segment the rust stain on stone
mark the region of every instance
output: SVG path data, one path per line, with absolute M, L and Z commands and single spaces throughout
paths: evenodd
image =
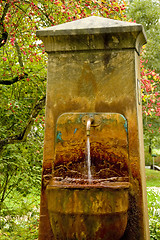
M 92 179 L 119 177 L 123 177 L 128 176 L 128 167 L 129 163 L 128 156 L 128 147 L 127 130 L 125 125 L 126 121 L 121 115 L 115 114 L 99 114 L 100 116 L 102 115 L 102 122 L 98 126 L 92 127 L 91 126 L 90 141 L 91 165 Z M 55 155 L 53 171 L 54 169 L 54 176 L 59 177 L 87 178 L 87 170 L 86 157 L 87 153 L 86 144 L 86 126 L 82 122 L 82 116 L 85 114 L 80 114 L 63 114 L 58 120 L 56 131 Z

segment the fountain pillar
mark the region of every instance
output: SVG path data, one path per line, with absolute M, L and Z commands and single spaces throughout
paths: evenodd
M 124 116 L 127 122 L 127 132 L 125 149 L 128 149 L 128 161 L 128 174 L 130 186 L 129 195 L 129 202 L 127 222 L 126 230 L 120 240 L 149 240 L 149 231 L 146 190 L 145 175 L 145 167 L 143 143 L 143 132 L 141 103 L 140 78 L 140 54 L 141 46 L 146 43 L 146 37 L 142 25 L 138 24 L 114 20 L 94 16 L 88 18 L 43 29 L 37 31 L 37 36 L 44 42 L 45 50 L 48 54 L 47 98 L 46 106 L 45 132 L 41 198 L 40 215 L 39 240 L 49 240 L 60 239 L 55 236 L 51 227 L 48 210 L 46 191 L 47 186 L 52 180 L 54 173 L 55 152 L 57 149 L 56 142 L 61 141 L 63 146 L 61 132 L 56 132 L 56 126 L 58 118 L 65 113 L 98 113 L 116 113 Z M 116 153 L 117 147 L 111 145 Z M 117 121 L 115 114 L 113 123 Z M 60 120 L 59 127 L 64 123 Z M 117 142 L 123 142 L 117 137 Z M 104 115 L 104 120 L 109 118 Z M 96 239 L 94 236 L 89 239 Z M 120 165 L 124 160 L 120 160 Z M 65 238 L 69 240 L 75 238 Z M 118 135 L 121 136 L 121 130 Z M 105 132 L 107 135 L 107 127 Z M 109 239 L 104 237 L 101 239 Z

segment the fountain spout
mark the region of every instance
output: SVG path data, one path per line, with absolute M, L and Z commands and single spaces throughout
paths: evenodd
M 86 129 L 86 135 L 89 136 L 90 136 L 90 131 L 91 125 L 94 121 L 93 117 L 91 117 L 87 120 Z

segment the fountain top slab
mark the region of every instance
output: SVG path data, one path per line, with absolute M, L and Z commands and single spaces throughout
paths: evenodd
M 37 31 L 37 35 L 38 37 L 43 36 L 53 36 L 70 35 L 97 34 L 110 33 L 139 32 L 143 32 L 143 34 L 146 41 L 146 36 L 142 25 L 140 24 L 116 20 L 100 17 L 94 16 L 90 16 L 92 17 L 89 17 L 78 20 L 73 21 L 46 28 Z

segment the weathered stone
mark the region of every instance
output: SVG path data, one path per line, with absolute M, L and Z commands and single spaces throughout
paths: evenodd
M 127 165 L 129 166 L 126 176 L 129 176 L 129 180 L 131 185 L 129 195 L 129 206 L 127 228 L 121 240 L 149 240 L 146 191 L 143 146 L 142 118 L 141 103 L 139 97 L 140 93 L 140 89 L 137 81 L 140 77 L 139 64 L 140 66 L 139 54 L 141 46 L 147 41 L 142 26 L 139 24 L 124 22 L 98 17 L 90 17 L 88 18 L 52 27 L 37 31 L 37 36 L 44 42 L 45 48 L 48 53 L 48 74 L 47 89 L 46 120 L 43 167 L 44 175 L 50 174 L 53 167 L 53 175 L 55 170 L 53 165 L 55 162 L 56 127 L 57 119 L 64 113 L 87 113 L 91 112 L 104 113 L 117 113 L 121 114 L 127 119 L 128 125 L 128 147 L 129 155 Z M 47 210 L 46 193 L 45 186 L 42 190 L 40 228 L 39 240 L 47 240 L 59 239 L 52 235 Z M 44 230 L 45 226 L 47 227 L 48 235 Z M 120 134 L 116 137 L 119 139 Z
M 146 37 L 142 25 L 138 24 L 120 21 L 99 17 L 94 16 L 83 19 L 51 27 L 40 30 L 37 31 L 37 36 L 42 39 L 45 45 L 46 52 L 63 51 L 89 50 L 104 49 L 112 49 L 131 48 L 136 49 L 139 53 L 142 45 L 146 42 Z

